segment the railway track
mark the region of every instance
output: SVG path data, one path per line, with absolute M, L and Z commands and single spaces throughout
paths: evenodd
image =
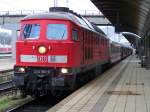
M 47 110 L 58 103 L 59 102 L 67 96 L 68 96 L 68 93 L 65 93 L 67 94 L 57 97 L 55 97 L 51 95 L 49 96 L 45 96 L 35 99 L 32 100 L 28 102 L 27 100 L 27 102 L 23 102 L 23 104 L 19 105 L 16 107 L 12 109 L 7 111 L 8 112 L 36 112 L 34 111 L 39 112 L 43 112 Z M 12 80 L 13 74 L 13 69 L 8 69 L 10 70 L 0 70 L 0 96 L 3 96 L 4 95 L 13 93 L 13 91 L 11 91 L 15 89 L 15 87 Z
M 50 108 L 55 105 L 67 96 L 69 95 L 65 95 L 60 97 L 49 96 L 45 96 L 35 99 L 34 99 L 29 102 L 24 104 L 12 109 L 7 111 L 8 112 L 44 112 L 48 110 Z
M 9 82 L 0 83 L 0 96 L 2 94 L 10 91 L 15 87 L 12 81 L 7 81 Z
M 11 92 L 15 87 L 12 80 L 13 74 L 13 69 L 8 69 L 10 70 L 4 70 L 0 71 L 0 95 L 1 95 Z
M 12 75 L 13 71 L 13 69 L 9 69 L 5 70 L 0 70 L 0 77 L 1 77 L 6 74 Z

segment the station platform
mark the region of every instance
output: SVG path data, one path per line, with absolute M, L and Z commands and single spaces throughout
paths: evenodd
M 139 62 L 139 60 L 133 55 L 122 61 L 101 75 L 87 84 L 76 91 L 66 98 L 50 109 L 49 108 L 48 112 L 150 112 L 150 70 L 144 70 L 146 69 L 140 67 Z
M 11 69 L 13 69 L 14 63 L 15 65 L 15 60 L 11 58 L 5 58 L 7 59 L 3 58 L 5 59 L 0 59 L 0 71 Z

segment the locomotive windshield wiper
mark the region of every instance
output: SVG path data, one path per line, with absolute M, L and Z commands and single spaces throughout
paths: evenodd
M 61 40 L 64 38 L 64 35 L 66 31 L 64 30 L 62 35 Z
M 26 24 L 23 31 L 23 34 L 24 40 L 27 36 L 27 26 Z
M 29 37 L 31 30 L 32 26 L 30 25 L 26 25 L 23 32 L 23 35 L 25 39 Z

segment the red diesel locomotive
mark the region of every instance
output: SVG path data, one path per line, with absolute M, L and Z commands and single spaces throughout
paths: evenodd
M 23 94 L 28 95 L 39 96 L 45 94 L 54 93 L 57 91 L 69 90 L 73 90 L 77 84 L 77 80 L 83 81 L 86 74 L 82 74 L 88 71 L 92 71 L 94 76 L 100 73 L 101 66 L 111 62 L 110 51 L 110 47 L 109 40 L 103 32 L 95 26 L 82 17 L 71 11 L 67 8 L 50 8 L 51 13 L 30 15 L 24 18 L 21 22 L 21 28 L 20 35 L 16 43 L 16 64 L 14 67 L 14 79 L 16 86 L 20 89 Z

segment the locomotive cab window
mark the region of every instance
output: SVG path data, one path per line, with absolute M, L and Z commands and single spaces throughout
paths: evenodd
M 72 31 L 72 38 L 74 41 L 78 41 L 78 31 L 74 29 Z
M 38 39 L 40 35 L 40 25 L 38 24 L 26 24 L 24 27 L 22 35 L 24 39 Z
M 47 29 L 47 38 L 51 40 L 66 40 L 67 38 L 67 26 L 64 24 L 48 24 Z

